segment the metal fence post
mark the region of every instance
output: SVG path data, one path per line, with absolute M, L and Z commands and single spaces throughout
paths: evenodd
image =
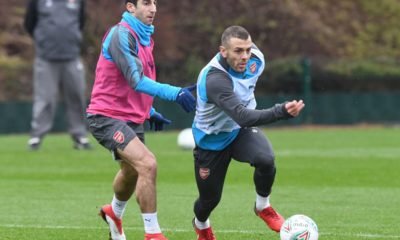
M 313 122 L 312 115 L 312 99 L 311 78 L 311 61 L 309 58 L 306 57 L 302 58 L 301 63 L 303 71 L 303 93 L 305 105 L 306 105 L 303 111 L 304 117 L 303 116 L 304 122 L 305 123 L 310 124 Z

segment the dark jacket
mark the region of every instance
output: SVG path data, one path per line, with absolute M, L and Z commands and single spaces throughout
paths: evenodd
M 55 61 L 70 60 L 79 57 L 81 48 L 82 36 L 82 31 L 85 20 L 85 0 L 31 0 L 28 5 L 25 17 L 24 25 L 27 31 L 33 38 L 35 42 L 36 55 L 41 58 Z

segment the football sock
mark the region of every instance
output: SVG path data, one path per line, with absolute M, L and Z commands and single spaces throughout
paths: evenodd
M 161 233 L 161 230 L 158 222 L 157 213 L 143 213 L 142 216 L 144 224 L 145 232 L 150 234 Z
M 259 211 L 261 211 L 266 208 L 270 206 L 269 197 L 270 196 L 266 197 L 263 197 L 258 194 L 256 194 L 256 209 Z
M 121 219 L 125 210 L 127 202 L 128 201 L 121 201 L 116 198 L 115 195 L 114 196 L 111 203 L 112 208 L 114 213 L 117 218 Z
M 208 218 L 205 222 L 203 222 L 199 221 L 196 217 L 195 219 L 195 224 L 197 228 L 201 230 L 206 229 L 210 227 L 210 222 Z

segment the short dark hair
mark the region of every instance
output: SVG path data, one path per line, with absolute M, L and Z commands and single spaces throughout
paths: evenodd
M 248 39 L 250 35 L 248 31 L 243 27 L 239 26 L 231 26 L 227 28 L 226 28 L 222 35 L 221 40 L 221 44 L 225 46 L 227 45 L 229 40 L 232 38 L 238 38 L 243 40 L 247 40 Z
M 128 3 L 128 2 L 132 3 L 136 6 L 137 5 L 137 1 L 139 0 L 127 0 L 124 2 Z

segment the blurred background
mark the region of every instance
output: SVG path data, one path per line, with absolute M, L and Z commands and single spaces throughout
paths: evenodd
M 155 23 L 155 56 L 157 67 L 158 81 L 184 86 L 195 83 L 199 71 L 218 51 L 221 33 L 228 25 L 242 25 L 251 33 L 253 40 L 266 56 L 267 68 L 258 83 L 256 90 L 259 108 L 269 107 L 276 103 L 294 98 L 306 100 L 306 109 L 300 118 L 278 123 L 272 125 L 331 125 L 382 124 L 395 125 L 400 124 L 400 14 L 400 0 L 251 0 L 232 0 L 216 1 L 208 0 L 164 1 L 160 0 Z M 29 133 L 32 107 L 32 63 L 34 55 L 33 41 L 22 27 L 27 1 L 23 0 L 0 1 L 0 133 Z M 86 11 L 87 20 L 84 31 L 85 37 L 82 55 L 86 67 L 87 87 L 87 98 L 89 99 L 102 37 L 109 27 L 118 22 L 124 9 L 124 0 L 88 0 Z M 193 116 L 185 113 L 172 103 L 155 101 L 156 108 L 174 122 L 168 129 L 179 129 L 189 127 Z M 66 126 L 62 101 L 60 103 L 52 131 L 64 131 Z

